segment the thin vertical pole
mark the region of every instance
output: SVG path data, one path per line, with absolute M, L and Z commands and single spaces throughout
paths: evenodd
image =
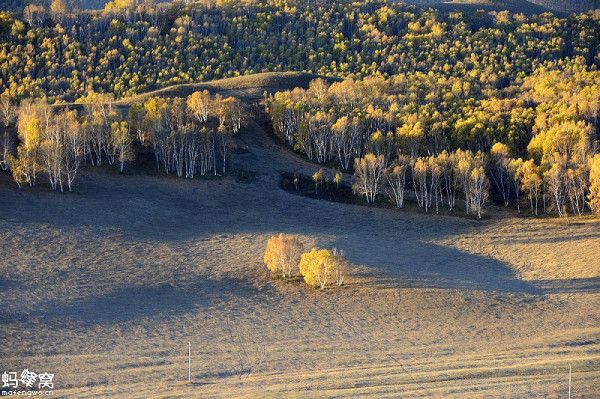
M 188 382 L 191 383 L 191 342 L 188 342 Z
M 571 395 L 572 377 L 572 368 L 570 363 L 569 366 L 569 386 L 568 395 L 568 399 L 571 399 Z

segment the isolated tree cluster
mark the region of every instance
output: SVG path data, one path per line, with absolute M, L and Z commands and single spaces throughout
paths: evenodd
M 264 262 L 267 267 L 274 275 L 278 275 L 285 279 L 290 279 L 295 276 L 301 276 L 306 284 L 323 289 L 330 286 L 343 286 L 345 274 L 347 267 L 347 263 L 341 251 L 314 248 L 304 253 L 304 246 L 296 235 L 279 234 L 268 238 L 264 256 Z
M 458 192 L 462 195 L 466 212 L 480 216 L 491 189 L 506 207 L 513 203 L 520 210 L 520 196 L 525 195 L 529 201 L 532 213 L 538 214 L 541 210 L 558 214 L 583 214 L 587 208 L 596 210 L 592 205 L 597 195 L 591 187 L 590 173 L 594 157 L 600 148 L 600 72 L 578 60 L 561 63 L 550 63 L 524 78 L 521 84 L 500 89 L 479 85 L 471 80 L 417 72 L 384 78 L 348 79 L 330 84 L 321 78 L 313 81 L 308 88 L 275 93 L 266 98 L 265 105 L 277 134 L 291 146 L 317 163 L 337 163 L 341 169 L 354 170 L 356 192 L 364 196 L 368 203 L 374 202 L 378 194 L 387 194 L 398 207 L 404 206 L 404 187 L 412 186 L 417 204 L 427 211 L 446 202 L 450 209 L 454 208 Z
M 125 164 L 134 158 L 134 143 L 153 147 L 157 168 L 181 177 L 192 178 L 198 173 L 202 175 L 212 172 L 216 175 L 218 170 L 225 174 L 231 137 L 240 130 L 244 117 L 244 112 L 238 99 L 218 95 L 212 96 L 206 91 L 194 93 L 186 99 L 152 97 L 142 104 L 134 104 L 127 108 L 116 106 L 112 95 L 90 92 L 76 101 L 73 107 L 49 105 L 45 100 L 23 100 L 18 108 L 7 94 L 0 95 L 0 114 L 3 130 L 0 145 L 0 165 L 5 170 L 10 170 L 19 187 L 23 185 L 35 186 L 40 172 L 46 177 L 52 189 L 64 191 L 65 186 L 70 192 L 81 165 L 99 166 L 105 163 L 118 165 L 120 172 L 124 172 Z

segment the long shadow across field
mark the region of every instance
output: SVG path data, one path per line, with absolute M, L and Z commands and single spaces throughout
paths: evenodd
M 346 250 L 349 258 L 355 263 L 360 264 L 371 265 L 371 278 L 375 280 L 384 279 L 388 285 L 393 284 L 409 287 L 421 287 L 492 290 L 538 294 L 542 292 L 535 286 L 518 278 L 513 269 L 508 265 L 502 262 L 488 257 L 464 252 L 457 249 L 428 242 L 412 241 L 384 250 L 371 252 L 368 257 L 364 255 L 363 247 L 377 244 L 372 242 L 365 242 L 364 245 L 358 244 Z M 339 242 L 340 247 L 344 244 Z
M 61 301 L 53 301 L 30 313 L 19 314 L 0 312 L 0 320 L 25 320 L 29 318 L 42 319 L 46 322 L 57 320 L 72 319 L 88 324 L 119 323 L 141 318 L 164 318 L 177 317 L 194 311 L 198 308 L 209 308 L 216 301 L 223 300 L 223 296 L 248 297 L 254 295 L 256 290 L 244 283 L 233 279 L 211 279 L 196 277 L 190 284 L 183 288 L 172 285 L 164 284 L 157 286 L 130 286 L 119 288 L 101 295 L 94 295 L 86 298 L 65 303 Z

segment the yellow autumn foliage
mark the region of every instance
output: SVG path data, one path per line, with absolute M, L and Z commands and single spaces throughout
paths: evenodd
M 325 249 L 314 248 L 303 254 L 300 259 L 299 270 L 304 279 L 307 284 L 323 289 L 327 286 L 336 284 L 338 286 L 343 284 L 343 278 L 342 269 L 345 262 L 342 256 L 333 251 Z
M 597 154 L 592 158 L 591 163 L 590 174 L 589 178 L 590 182 L 588 200 L 588 204 L 591 210 L 596 214 L 600 214 L 600 154 Z
M 303 250 L 303 246 L 297 236 L 293 235 L 280 234 L 275 236 L 270 237 L 267 243 L 263 260 L 268 269 L 275 274 L 281 274 L 283 278 L 289 278 L 297 272 L 298 264 Z

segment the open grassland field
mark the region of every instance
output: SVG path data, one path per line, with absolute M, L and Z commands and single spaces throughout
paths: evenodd
M 4 369 L 37 369 L 55 373 L 55 397 L 180 398 L 444 397 L 477 398 L 504 397 L 567 397 L 569 363 L 573 368 L 573 398 L 598 398 L 600 370 L 600 222 L 589 217 L 564 220 L 524 218 L 491 206 L 485 220 L 334 203 L 291 194 L 278 187 L 282 173 L 312 174 L 318 167 L 278 145 L 257 117 L 237 137 L 233 167 L 239 172 L 225 178 L 190 180 L 140 173 L 120 175 L 111 169 L 85 169 L 75 193 L 60 195 L 44 187 L 18 191 L 8 175 L 0 175 L 0 266 L 0 357 Z M 268 235 L 281 232 L 297 234 L 306 244 L 342 248 L 354 266 L 342 289 L 319 291 L 300 284 L 271 279 L 261 261 Z M 192 384 L 187 383 L 187 344 L 192 342 Z M 231 90 L 214 82 L 212 90 Z

